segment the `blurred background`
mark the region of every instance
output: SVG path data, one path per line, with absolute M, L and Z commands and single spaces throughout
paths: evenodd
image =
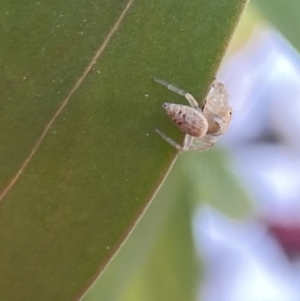
M 103 274 L 84 298 L 84 301 L 94 301 L 98 300 L 135 301 L 201 300 L 206 301 L 300 301 L 300 54 L 300 0 L 255 0 L 250 2 L 235 33 L 217 76 L 227 87 L 233 109 L 233 118 L 227 134 L 219 140 L 214 149 L 201 153 L 190 152 L 179 156 L 173 169 L 144 216 L 127 241 Z

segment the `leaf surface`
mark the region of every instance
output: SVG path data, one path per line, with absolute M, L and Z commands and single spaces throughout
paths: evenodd
M 244 0 L 221 1 L 193 0 L 187 2 L 162 0 L 146 1 L 56 1 L 46 2 L 5 0 L 2 4 L 2 26 L 0 52 L 1 61 L 0 158 L 1 167 L 0 174 L 0 257 L 1 261 L 0 288 L 1 300 L 74 300 L 80 297 L 118 249 L 148 204 L 176 156 L 176 152 L 153 131 L 157 127 L 176 139 L 180 139 L 181 135 L 168 120 L 160 106 L 167 98 L 184 103 L 183 99 L 150 81 L 150 76 L 154 75 L 174 83 L 203 98 L 217 69 L 244 5 Z

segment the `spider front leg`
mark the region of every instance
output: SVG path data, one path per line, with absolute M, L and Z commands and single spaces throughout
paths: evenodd
M 170 90 L 182 96 L 184 96 L 191 106 L 191 107 L 195 109 L 199 109 L 199 105 L 196 99 L 189 93 L 182 89 L 175 86 L 176 85 L 171 84 L 164 80 L 153 77 L 152 76 L 153 81 L 162 85 L 166 87 Z
M 186 151 L 190 149 L 192 145 L 193 137 L 189 135 L 186 134 L 183 144 L 183 145 L 178 144 L 178 143 L 169 137 L 164 134 L 164 133 L 157 129 L 155 131 L 165 140 L 174 147 L 178 150 L 181 151 Z

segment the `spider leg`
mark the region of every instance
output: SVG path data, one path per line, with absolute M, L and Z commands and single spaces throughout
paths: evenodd
M 209 136 L 205 136 L 203 137 L 196 140 L 197 139 L 195 139 L 193 144 L 189 148 L 195 151 L 203 151 L 208 149 L 214 146 L 214 145 L 216 141 L 214 137 Z
M 186 134 L 183 145 L 183 147 L 182 147 L 184 151 L 186 151 L 190 149 L 192 145 L 193 141 L 193 137 L 190 135 Z
M 190 93 L 186 93 L 185 96 L 185 97 L 188 101 L 192 108 L 199 110 L 200 110 L 199 105 L 197 101 Z
M 169 137 L 164 134 L 164 133 L 157 129 L 154 130 L 161 136 L 161 137 L 178 150 L 181 151 L 186 151 L 190 149 L 192 141 L 192 136 L 188 135 L 186 135 L 184 141 L 183 146 L 179 144 L 175 141 Z
M 154 82 L 155 80 L 155 82 L 160 84 L 166 87 L 170 90 L 180 95 L 184 96 L 189 92 L 184 91 L 184 90 L 179 88 L 172 84 L 171 84 L 164 80 L 153 77 L 152 78 Z
M 162 85 L 166 87 L 170 90 L 180 95 L 185 97 L 191 106 L 192 107 L 196 109 L 199 109 L 199 105 L 196 99 L 189 93 L 180 88 L 176 87 L 175 85 L 171 84 L 164 80 L 153 77 L 152 76 L 153 81 Z

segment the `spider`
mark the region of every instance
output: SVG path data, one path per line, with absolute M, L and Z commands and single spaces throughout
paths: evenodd
M 222 135 L 225 133 L 230 123 L 232 116 L 232 108 L 229 106 L 228 95 L 224 85 L 216 80 L 213 81 L 211 88 L 206 98 L 202 107 L 200 107 L 196 99 L 189 93 L 161 79 L 153 78 L 154 81 L 166 87 L 170 90 L 185 97 L 191 106 L 169 103 L 164 103 L 163 107 L 168 115 L 181 131 L 186 134 L 183 145 L 179 144 L 172 139 L 168 137 L 162 132 L 156 128 L 157 133 L 170 144 L 180 151 L 186 151 L 190 150 L 201 151 L 211 148 L 215 143 L 215 137 Z

